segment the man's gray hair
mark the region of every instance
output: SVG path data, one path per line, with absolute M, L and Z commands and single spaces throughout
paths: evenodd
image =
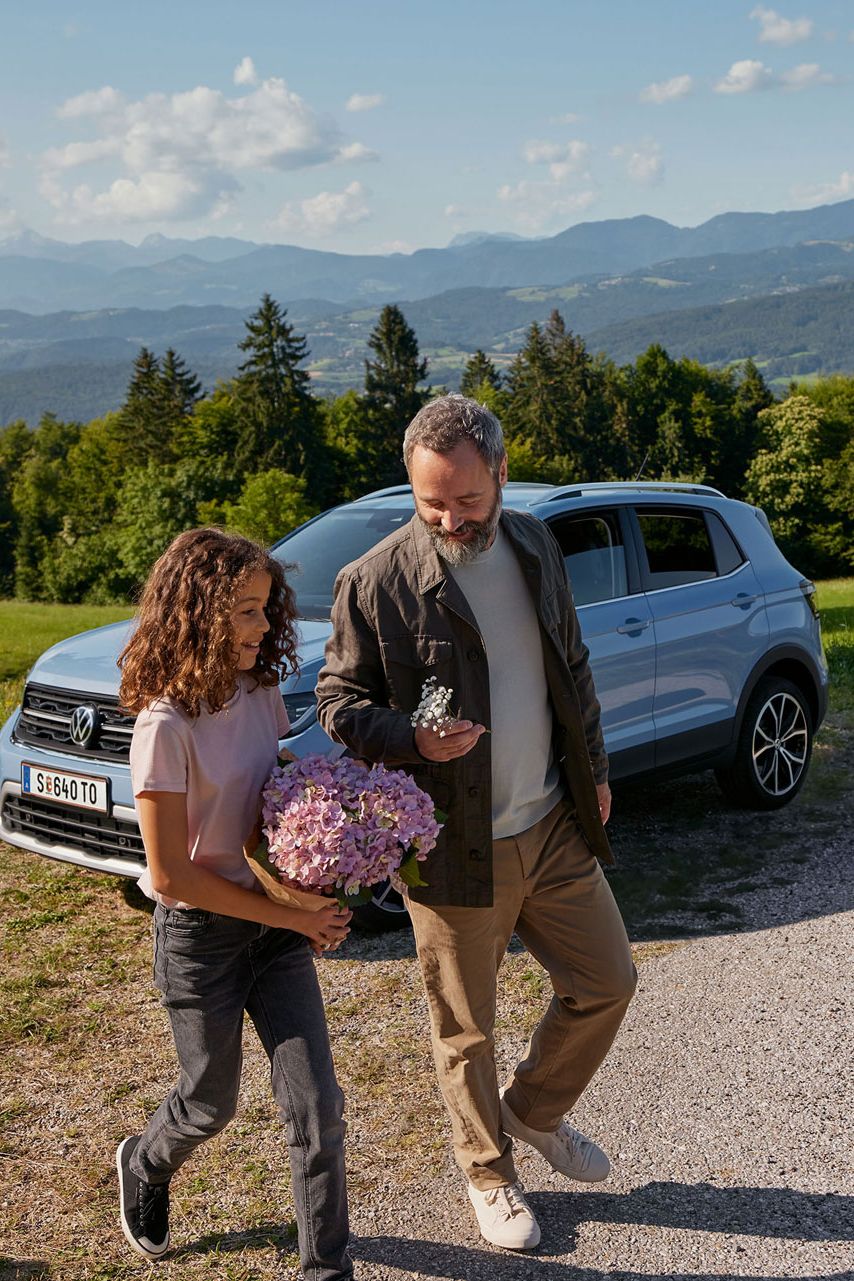
M 439 454 L 447 454 L 466 441 L 473 443 L 493 475 L 497 475 L 505 453 L 502 429 L 499 420 L 487 407 L 459 394 L 450 394 L 430 401 L 416 414 L 405 432 L 403 447 L 403 456 L 407 471 L 410 471 L 413 451 L 418 444 Z

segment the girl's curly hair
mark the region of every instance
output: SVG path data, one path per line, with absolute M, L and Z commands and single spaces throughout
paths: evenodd
M 198 716 L 203 700 L 212 712 L 219 711 L 234 691 L 236 672 L 234 635 L 230 614 L 247 579 L 259 571 L 270 575 L 272 585 L 265 611 L 270 627 L 262 639 L 252 675 L 260 685 L 275 686 L 285 670 L 297 671 L 296 610 L 294 593 L 285 580 L 286 568 L 263 547 L 241 536 L 227 534 L 216 528 L 197 528 L 178 535 L 156 562 L 141 592 L 135 631 L 117 660 L 122 672 L 119 703 L 134 715 L 157 699 L 168 696 L 193 717 Z

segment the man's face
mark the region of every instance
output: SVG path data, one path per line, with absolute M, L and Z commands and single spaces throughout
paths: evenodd
M 501 510 L 501 489 L 507 478 L 506 457 L 502 462 L 496 479 L 474 445 L 466 440 L 448 454 L 440 454 L 417 444 L 410 460 L 410 475 L 417 514 L 440 555 L 450 565 L 462 565 L 474 559 L 492 543 Z

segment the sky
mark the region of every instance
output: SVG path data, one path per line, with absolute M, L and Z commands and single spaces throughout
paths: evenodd
M 150 0 L 143 6 L 99 0 L 33 0 L 4 8 L 0 89 L 0 241 L 26 228 L 67 241 L 118 238 L 137 243 L 150 233 L 184 237 L 220 235 L 351 253 L 411 252 L 475 230 L 545 237 L 578 222 L 647 214 L 690 227 L 724 211 L 797 209 L 854 197 L 854 5 L 851 0 L 785 1 L 780 6 L 715 0 L 433 0 L 428 4 L 382 0 Z

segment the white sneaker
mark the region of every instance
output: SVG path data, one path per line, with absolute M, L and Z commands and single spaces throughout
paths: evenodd
M 532 1249 L 539 1243 L 541 1235 L 539 1226 L 526 1200 L 520 1182 L 509 1185 L 503 1185 L 482 1191 L 469 1184 L 468 1194 L 475 1211 L 482 1236 L 493 1245 L 516 1250 Z
M 540 1152 L 554 1169 L 572 1179 L 587 1182 L 596 1182 L 604 1180 L 610 1172 L 610 1163 L 607 1156 L 597 1145 L 564 1121 L 554 1133 L 537 1131 L 524 1124 L 511 1110 L 505 1101 L 501 1090 L 501 1113 L 504 1129 L 507 1134 L 525 1142 Z

